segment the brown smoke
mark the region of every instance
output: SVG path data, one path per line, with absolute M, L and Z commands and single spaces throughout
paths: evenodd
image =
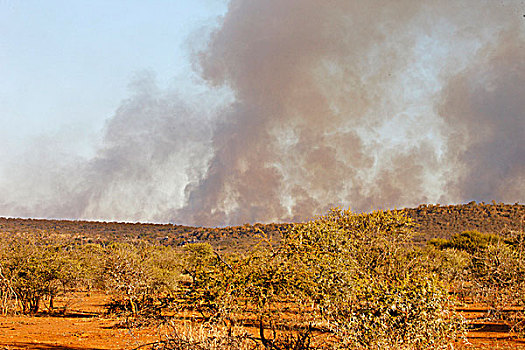
M 393 86 L 401 90 L 419 87 L 394 85 L 392 76 L 409 72 L 415 58 L 410 53 L 420 35 L 430 36 L 437 41 L 479 42 L 482 47 L 490 36 L 506 27 L 502 20 L 515 22 L 517 17 L 510 9 L 488 8 L 489 3 L 443 3 L 437 8 L 430 3 L 411 1 L 389 3 L 369 1 L 233 1 L 220 29 L 213 34 L 208 49 L 198 57 L 203 76 L 213 85 L 227 85 L 234 91 L 237 102 L 223 119 L 228 122 L 216 130 L 213 139 L 214 157 L 203 180 L 187 187 L 189 206 L 178 213 L 192 222 L 210 224 L 262 220 L 301 220 L 324 211 L 332 205 L 349 205 L 358 210 L 414 204 L 435 200 L 426 190 L 428 173 L 464 166 L 466 159 L 454 159 L 448 151 L 449 158 L 438 160 L 437 150 L 430 140 L 411 135 L 403 147 L 389 147 L 372 139 L 383 124 L 395 118 L 387 109 L 404 98 L 389 90 Z M 468 49 L 445 61 L 444 78 L 460 62 L 470 63 Z M 448 128 L 456 129 L 469 121 L 457 121 L 444 116 Z M 507 161 L 516 161 L 515 170 L 524 164 L 518 149 Z M 419 127 L 432 127 L 434 122 L 419 115 Z M 494 191 L 488 191 L 475 199 L 502 198 Z M 464 193 L 455 198 L 452 192 L 440 198 L 470 199 L 471 195 Z M 439 32 L 443 20 L 456 30 Z M 493 26 L 493 32 L 483 33 L 483 25 Z M 523 84 L 512 88 L 523 93 Z M 516 121 L 524 121 L 522 111 Z M 497 137 L 506 138 L 503 130 Z
M 440 114 L 446 122 L 448 141 L 448 155 L 453 165 L 449 172 L 451 180 L 448 184 L 449 192 L 464 200 L 486 200 L 490 198 L 498 201 L 515 202 L 523 201 L 525 197 L 525 46 L 523 41 L 516 40 L 516 31 L 503 34 L 494 46 L 486 47 L 480 54 L 479 61 L 466 69 L 450 80 L 443 90 L 443 101 L 439 109 Z
M 523 201 L 525 194 L 524 124 L 525 112 L 524 23 L 519 1 L 458 1 L 231 0 L 228 11 L 205 45 L 194 53 L 194 68 L 209 90 L 197 100 L 188 100 L 181 94 L 157 90 L 152 79 L 140 79 L 134 95 L 126 101 L 107 124 L 103 142 L 94 158 L 54 168 L 62 183 L 60 192 L 47 180 L 46 201 L 23 202 L 10 193 L 0 205 L 0 210 L 22 213 L 16 215 L 131 220 L 166 221 L 198 225 L 224 225 L 257 222 L 303 220 L 326 211 L 330 206 L 349 206 L 358 211 L 416 205 L 425 202 L 449 202 L 475 200 Z M 227 103 L 216 103 L 224 90 Z

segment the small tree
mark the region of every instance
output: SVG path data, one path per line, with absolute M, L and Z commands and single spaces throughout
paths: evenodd
M 197 280 L 203 276 L 210 267 L 210 266 L 215 264 L 217 260 L 212 247 L 209 243 L 192 243 L 184 245 L 184 253 L 185 251 L 183 262 L 182 272 L 190 277 L 193 283 L 197 283 Z
M 263 240 L 259 246 L 244 256 L 224 258 L 214 253 L 210 246 L 205 244 L 187 246 L 184 271 L 190 276 L 189 290 L 181 294 L 191 304 L 214 315 L 216 319 L 231 319 L 236 316 L 258 321 L 259 341 L 267 349 L 312 349 L 318 346 L 312 340 L 314 329 L 326 332 L 324 348 L 381 349 L 410 349 L 447 348 L 452 340 L 463 335 L 463 321 L 454 312 L 448 296 L 448 286 L 439 282 L 436 274 L 424 262 L 425 256 L 411 245 L 411 221 L 400 214 L 389 212 L 376 212 L 369 214 L 354 214 L 349 211 L 333 210 L 328 214 L 310 222 L 294 225 L 284 233 L 280 244 L 276 246 Z
M 67 262 L 67 255 L 62 244 L 50 241 L 39 236 L 29 236 L 25 237 L 15 237 L 10 239 L 4 247 L 2 254 L 0 263 L 5 281 L 9 281 L 10 289 L 15 293 L 23 313 L 34 313 L 38 312 L 42 298 L 45 296 L 49 299 L 48 309 L 52 311 L 54 298 L 58 293 L 62 282 L 68 278 L 65 273 Z
M 116 297 L 107 307 L 109 312 L 120 313 L 127 317 L 128 325 L 145 322 L 162 317 L 162 311 L 170 306 L 173 301 L 171 294 L 175 288 L 176 281 L 174 276 L 178 274 L 178 268 L 170 257 L 171 250 L 167 247 L 156 247 L 145 243 L 137 244 L 119 244 L 115 243 L 105 248 L 103 271 L 101 284 L 107 289 L 115 293 Z M 166 259 L 161 258 L 165 255 Z
M 333 210 L 327 215 L 305 224 L 296 225 L 284 239 L 283 250 L 294 266 L 301 266 L 307 281 L 301 284 L 303 293 L 313 301 L 318 310 L 319 317 L 335 335 L 338 343 L 350 348 L 383 349 L 402 349 L 445 348 L 462 330 L 462 321 L 454 314 L 449 301 L 446 285 L 440 284 L 435 276 L 422 266 L 420 255 L 409 245 L 412 233 L 410 219 L 398 213 L 380 211 L 367 214 L 354 214 L 349 211 Z
M 4 274 L 2 270 L 2 265 L 0 265 L 0 314 L 5 315 L 9 313 L 13 313 L 17 311 L 18 297 L 16 292 L 13 288 L 13 284 L 11 278 L 11 276 L 7 277 Z

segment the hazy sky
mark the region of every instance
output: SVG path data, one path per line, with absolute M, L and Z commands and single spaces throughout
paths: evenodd
M 523 0 L 395 0 L 320 0 L 27 1 L 0 1 L 0 216 L 167 222 L 197 225 L 224 225 L 260 222 L 306 220 L 335 206 L 350 207 L 357 211 L 418 205 L 422 203 L 454 203 L 476 201 L 524 202 L 525 196 L 525 5 Z
M 84 151 L 98 137 L 104 122 L 113 115 L 123 99 L 129 95 L 128 86 L 135 75 L 147 70 L 156 74 L 157 81 L 161 86 L 190 83 L 192 71 L 187 47 L 189 38 L 205 28 L 216 25 L 218 15 L 223 14 L 226 9 L 225 1 L 217 0 L 131 1 L 76 1 L 0 0 L 0 108 L 1 136 L 0 154 L 7 155 L 27 145 L 31 138 L 43 135 L 53 135 L 66 138 L 67 145 L 80 147 Z M 72 139 L 68 139 L 67 129 L 84 130 Z

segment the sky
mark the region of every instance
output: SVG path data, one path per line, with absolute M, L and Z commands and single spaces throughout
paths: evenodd
M 525 194 L 525 3 L 521 0 L 420 1 L 294 0 L 58 1 L 0 1 L 0 178 L 0 216 L 126 221 L 168 222 L 200 226 L 220 226 L 259 222 L 303 221 L 337 206 L 363 211 L 434 203 L 447 204 L 473 201 L 524 202 Z
M 81 140 L 66 140 L 66 142 L 76 142 L 83 152 L 87 152 L 106 120 L 110 118 L 128 93 L 128 87 L 134 76 L 146 71 L 156 74 L 158 83 L 164 87 L 176 82 L 188 83 L 191 78 L 192 70 L 186 47 L 191 36 L 195 35 L 216 23 L 217 17 L 226 11 L 226 3 L 216 0 L 174 1 L 37 1 L 33 0 L 15 1 L 1 0 L 0 5 L 0 104 L 1 137 L 4 141 L 1 154 L 9 154 L 24 146 L 32 138 L 41 135 L 64 134 L 63 129 L 85 129 Z

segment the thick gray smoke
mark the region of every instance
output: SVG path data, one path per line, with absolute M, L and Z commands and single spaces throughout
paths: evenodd
M 349 206 L 358 211 L 416 205 L 425 202 L 456 202 L 473 200 L 522 201 L 525 197 L 525 34 L 524 5 L 519 1 L 456 1 L 232 0 L 219 28 L 212 33 L 206 45 L 194 53 L 195 70 L 209 90 L 194 99 L 175 92 L 158 91 L 152 78 L 138 80 L 134 93 L 107 123 L 101 147 L 91 159 L 51 159 L 46 167 L 37 160 L 15 168 L 16 177 L 5 174 L 1 189 L 0 214 L 9 215 L 173 222 L 198 225 L 222 225 L 258 222 L 302 220 L 326 211 L 331 206 Z
M 6 215 L 38 217 L 79 218 L 113 220 L 132 220 L 166 222 L 177 208 L 184 205 L 184 185 L 193 179 L 202 177 L 198 169 L 203 169 L 209 157 L 211 131 L 208 120 L 211 116 L 200 110 L 196 104 L 181 100 L 177 94 L 162 92 L 156 86 L 154 77 L 147 72 L 136 78 L 131 85 L 133 95 L 124 102 L 106 125 L 98 152 L 91 159 L 73 158 L 55 148 L 52 138 L 42 139 L 28 149 L 26 153 L 4 169 L 2 193 L 6 194 L 1 202 L 0 209 Z
M 513 202 L 523 201 L 525 197 L 525 44 L 515 39 L 516 32 L 503 33 L 494 46 L 489 46 L 481 53 L 478 61 L 450 80 L 443 90 L 443 101 L 440 107 L 440 113 L 446 122 L 448 138 L 448 155 L 455 165 L 450 167 L 450 181 L 448 190 L 459 198 L 466 198 L 480 201 L 492 198 Z

